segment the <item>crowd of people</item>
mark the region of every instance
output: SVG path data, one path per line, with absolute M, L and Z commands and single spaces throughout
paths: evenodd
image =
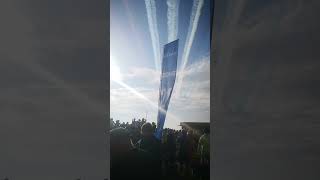
M 201 133 L 199 133 L 189 129 L 176 130 L 167 128 L 163 129 L 162 138 L 158 140 L 154 135 L 156 128 L 156 124 L 147 122 L 146 119 L 133 119 L 131 123 L 120 123 L 120 121 L 111 119 L 110 143 L 111 161 L 111 179 L 113 180 L 129 178 L 142 180 L 143 179 L 180 179 L 203 180 L 210 179 L 210 175 L 209 162 L 210 158 L 209 129 L 207 128 L 203 129 Z

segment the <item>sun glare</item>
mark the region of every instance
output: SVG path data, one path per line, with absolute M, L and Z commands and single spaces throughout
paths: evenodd
M 121 71 L 120 70 L 119 65 L 118 67 L 111 56 L 110 58 L 110 76 L 112 81 L 120 82 L 122 79 Z

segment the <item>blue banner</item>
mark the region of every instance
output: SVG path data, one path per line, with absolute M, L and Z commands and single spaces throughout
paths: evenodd
M 164 51 L 162 63 L 162 70 L 160 83 L 158 107 L 159 107 L 157 119 L 157 129 L 155 134 L 158 139 L 160 139 L 162 135 L 162 132 L 166 117 L 166 114 L 170 100 L 173 89 L 175 83 L 177 66 L 178 50 L 178 44 L 179 40 L 178 39 L 174 41 L 169 43 L 164 46 Z

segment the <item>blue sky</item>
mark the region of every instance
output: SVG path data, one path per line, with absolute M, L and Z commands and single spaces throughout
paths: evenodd
M 146 5 L 144 0 L 111 0 L 110 21 L 110 40 L 111 62 L 113 69 L 118 69 L 122 82 L 140 94 L 147 98 L 150 102 L 147 101 L 118 83 L 111 81 L 110 88 L 111 108 L 110 106 L 111 117 L 125 122 L 135 118 L 147 117 L 148 121 L 156 122 L 157 109 L 152 106 L 151 102 L 157 106 L 160 77 L 160 73 L 155 67 L 153 46 L 148 21 Z M 174 90 L 169 107 L 165 127 L 178 128 L 179 121 L 204 121 L 209 122 L 210 92 L 210 53 L 210 0 L 204 0 L 194 38 L 186 66 L 183 72 L 184 76 L 183 81 L 181 81 L 181 91 Z M 193 0 L 180 0 L 178 15 L 178 30 L 177 37 L 179 40 L 178 74 L 180 73 L 185 43 L 187 39 L 191 13 L 192 12 Z M 159 35 L 160 56 L 162 54 L 163 46 L 168 42 L 167 17 L 167 5 L 166 0 L 156 1 L 156 16 Z M 111 69 L 111 73 L 115 71 Z

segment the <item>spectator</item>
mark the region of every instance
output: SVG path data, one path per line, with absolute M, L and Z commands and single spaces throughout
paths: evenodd
M 182 130 L 180 135 L 178 139 L 179 147 L 179 158 L 180 166 L 179 170 L 181 171 L 183 170 L 185 165 L 186 165 L 187 159 L 187 134 L 186 130 Z
M 111 167 L 110 169 L 111 173 L 111 179 L 114 180 L 135 179 L 144 180 L 154 179 L 154 175 L 155 169 L 153 169 L 153 163 L 151 154 L 132 147 L 130 141 L 129 134 L 126 129 L 122 128 L 117 128 L 110 131 L 110 147 L 111 147 L 110 151 L 111 159 L 110 163 Z
M 209 179 L 210 175 L 210 140 L 209 129 L 207 128 L 206 127 L 203 131 L 203 135 L 199 138 L 198 147 L 198 151 L 200 155 L 201 171 L 200 173 L 203 179 Z
M 173 170 L 176 170 L 176 164 L 175 166 L 176 156 L 176 142 L 173 130 L 168 130 L 166 147 L 166 151 L 167 157 L 166 161 L 167 173 L 170 175 L 174 174 Z
M 138 148 L 142 149 L 151 153 L 157 156 L 160 156 L 160 148 L 161 144 L 159 140 L 154 136 L 154 132 L 151 124 L 150 123 L 146 123 L 142 125 L 141 129 L 141 133 L 142 137 L 139 141 L 137 145 Z
M 177 130 L 166 128 L 163 131 L 162 137 L 160 140 L 156 139 L 154 135 L 156 123 L 147 123 L 145 119 L 132 119 L 132 123 L 123 123 L 118 120 L 115 122 L 112 118 L 110 124 L 113 129 L 111 132 L 111 173 L 112 179 L 155 179 L 159 178 L 165 179 L 187 179 L 191 178 L 197 180 L 204 180 L 209 179 L 210 172 L 209 167 L 209 129 L 204 129 L 202 135 L 186 129 L 181 130 Z
M 152 159 L 154 162 L 154 169 L 158 169 L 160 171 L 156 172 L 154 172 L 160 176 L 161 174 L 161 142 L 154 136 L 154 132 L 151 124 L 150 123 L 146 123 L 142 125 L 141 129 L 141 133 L 142 137 L 138 142 L 136 145 L 136 147 L 147 152 L 152 154 L 153 158 Z

